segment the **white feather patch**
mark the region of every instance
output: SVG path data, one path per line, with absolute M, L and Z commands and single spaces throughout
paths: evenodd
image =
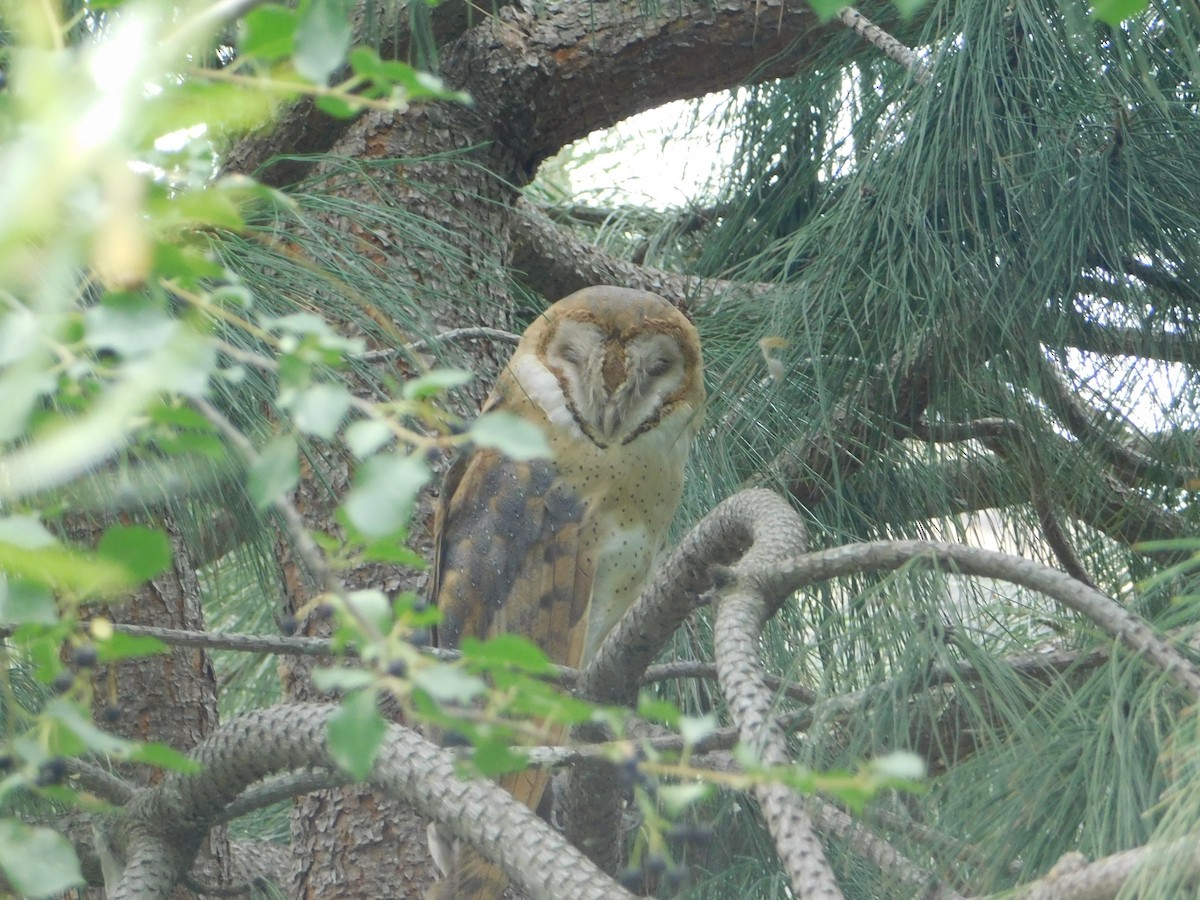
M 551 423 L 559 427 L 566 429 L 576 436 L 584 437 L 565 401 L 561 386 L 555 376 L 538 360 L 531 356 L 524 356 L 510 366 L 510 370 L 518 383 L 534 403 L 542 409 Z

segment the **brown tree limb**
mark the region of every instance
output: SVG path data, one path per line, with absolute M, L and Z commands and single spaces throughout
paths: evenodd
M 558 298 L 593 284 L 615 284 L 659 294 L 684 309 L 697 309 L 729 297 L 754 298 L 772 290 L 771 286 L 709 279 L 651 268 L 611 256 L 565 227 L 556 224 L 544 213 L 526 200 L 518 200 L 512 220 L 512 267 L 521 282 L 544 297 Z
M 780 497 L 766 490 L 744 491 L 723 501 L 688 533 L 656 573 L 632 608 L 621 618 L 582 673 L 575 689 L 585 698 L 597 702 L 632 706 L 644 672 L 699 601 L 700 594 L 712 585 L 712 569 L 751 556 L 781 539 L 798 546 L 803 539 L 803 527 L 796 513 Z M 589 854 L 608 870 L 616 867 L 621 855 L 618 799 L 621 791 L 612 765 L 598 762 L 575 766 L 564 794 L 563 811 L 571 841 L 589 847 Z M 605 735 L 586 728 L 577 735 L 578 740 L 603 740 Z
M 1045 471 L 1046 488 L 1066 513 L 1091 528 L 1128 547 L 1151 541 L 1191 537 L 1195 529 L 1179 514 L 1152 501 L 1107 474 L 1081 480 L 1067 470 Z M 924 498 L 925 505 L 903 522 L 923 518 L 936 518 L 993 508 L 1002 508 L 1031 502 L 1027 491 L 1014 489 L 1013 480 L 1004 474 L 1005 462 L 995 456 L 975 455 L 945 461 L 931 472 L 926 467 L 912 473 L 922 489 L 909 492 L 914 498 Z M 995 452 L 1004 446 L 999 442 L 987 443 L 991 431 L 1011 436 L 1006 420 L 980 420 L 986 425 L 976 436 L 971 422 L 929 426 L 928 440 L 969 440 L 977 436 Z M 1070 452 L 1070 444 L 1063 438 L 1052 433 L 1038 436 L 1046 453 L 1060 459 Z M 1187 555 L 1176 551 L 1138 551 L 1168 564 Z M 942 490 L 929 491 L 930 483 L 938 484 Z M 936 503 L 928 499 L 935 492 L 939 497 Z M 884 517 L 884 523 L 900 521 Z M 1004 455 L 1013 452 L 1005 447 Z
M 197 747 L 191 756 L 203 767 L 198 773 L 171 773 L 158 786 L 141 791 L 124 809 L 108 833 L 109 845 L 125 863 L 120 883 L 109 894 L 117 900 L 164 895 L 184 877 L 199 843 L 218 816 L 249 787 L 266 776 L 306 767 L 337 768 L 325 744 L 327 723 L 338 707 L 325 704 L 294 704 L 252 712 L 229 723 Z M 512 880 L 536 898 L 563 897 L 602 900 L 631 896 L 594 868 L 581 853 L 497 785 L 485 780 L 462 780 L 456 776 L 453 756 L 405 728 L 390 724 L 380 747 L 370 780 L 383 793 L 406 800 L 499 863 Z
M 764 590 L 783 596 L 810 584 L 849 574 L 894 570 L 911 563 L 931 566 L 954 573 L 999 579 L 1040 592 L 1088 618 L 1104 632 L 1136 653 L 1141 653 L 1191 698 L 1200 700 L 1200 670 L 1141 618 L 1126 610 L 1109 597 L 1064 573 L 1027 559 L 993 551 L 934 541 L 875 541 L 807 554 L 788 561 L 773 572 L 759 576 Z
M 1075 392 L 1069 388 L 1051 362 L 1039 352 L 1035 354 L 1037 380 L 1033 381 L 1047 405 L 1077 439 L 1111 465 L 1124 482 L 1131 485 L 1147 480 L 1171 487 L 1180 487 L 1200 477 L 1200 471 L 1177 470 L 1130 447 L 1131 441 L 1105 433 L 1105 426 L 1112 428 L 1117 423 L 1102 423 L 1102 414 L 1083 403 Z
M 1071 331 L 1064 341 L 1065 345 L 1084 351 L 1106 356 L 1126 356 L 1158 361 L 1179 363 L 1193 367 L 1200 367 L 1200 347 L 1191 333 L 1158 331 L 1149 333 L 1141 329 L 1099 325 L 1085 320 L 1078 316 L 1070 316 Z
M 1012 900 L 1111 900 L 1116 897 L 1136 870 L 1148 861 L 1167 862 L 1181 873 L 1185 872 L 1195 879 L 1200 877 L 1200 837 L 1178 839 L 1164 846 L 1147 845 L 1114 854 L 1089 863 L 1079 854 L 1069 854 L 1059 861 L 1044 878 L 1004 895 Z
M 773 693 L 767 685 L 758 654 L 761 629 L 778 608 L 783 596 L 762 590 L 758 579 L 805 543 L 803 533 L 795 535 L 774 534 L 756 542 L 733 568 L 728 585 L 718 587 L 718 603 L 714 629 L 714 650 L 721 687 L 741 741 L 767 766 L 791 765 L 785 734 L 773 713 Z M 802 798 L 785 785 L 775 783 L 756 786 L 754 790 L 795 894 L 802 898 L 842 898 L 842 894 Z

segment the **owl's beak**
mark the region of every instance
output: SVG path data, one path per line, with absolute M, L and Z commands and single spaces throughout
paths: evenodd
M 623 423 L 623 398 L 619 390 L 616 396 L 611 394 L 604 406 L 601 421 L 601 427 L 604 438 L 610 440 L 615 438 Z

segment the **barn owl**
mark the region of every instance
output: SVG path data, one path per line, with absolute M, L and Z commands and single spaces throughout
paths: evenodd
M 458 460 L 445 478 L 436 519 L 436 555 L 431 596 L 443 615 L 437 633 L 439 646 L 456 648 L 463 636 L 486 637 L 507 631 L 530 638 L 556 663 L 579 668 L 592 658 L 604 637 L 639 594 L 678 505 L 689 447 L 699 426 L 705 397 L 699 336 L 690 322 L 664 299 L 650 293 L 613 287 L 590 287 L 552 304 L 525 332 L 482 411 L 507 410 L 539 426 L 552 450 L 550 458 L 520 463 L 489 449 L 478 449 Z M 495 900 L 506 886 L 501 870 L 466 847 L 450 850 L 431 829 L 431 849 L 446 873 L 426 897 Z M 548 779 L 544 771 L 507 776 L 501 783 L 518 798 L 536 810 Z

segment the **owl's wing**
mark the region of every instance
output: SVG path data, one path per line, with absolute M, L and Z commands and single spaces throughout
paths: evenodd
M 556 664 L 577 665 L 582 652 L 595 567 L 595 547 L 591 546 L 586 505 L 561 482 L 552 460 L 514 461 L 493 450 L 480 449 L 457 461 L 445 479 L 436 522 L 436 552 L 432 599 L 443 614 L 436 634 L 439 647 L 457 648 L 465 635 L 483 638 L 508 631 L 534 641 Z
M 490 450 L 479 450 L 456 461 L 445 478 L 435 521 L 436 545 L 431 597 L 443 614 L 435 635 L 437 646 L 456 649 L 465 635 L 483 638 L 508 631 L 531 639 L 556 663 L 577 666 L 583 651 L 595 564 L 595 548 L 588 546 L 587 506 L 562 484 L 552 460 L 517 462 Z M 456 847 L 445 879 L 434 883 L 426 899 L 489 900 L 499 897 L 507 881 L 499 867 L 468 847 Z M 519 800 L 536 811 L 548 781 L 548 773 L 541 769 L 505 775 L 499 783 Z

